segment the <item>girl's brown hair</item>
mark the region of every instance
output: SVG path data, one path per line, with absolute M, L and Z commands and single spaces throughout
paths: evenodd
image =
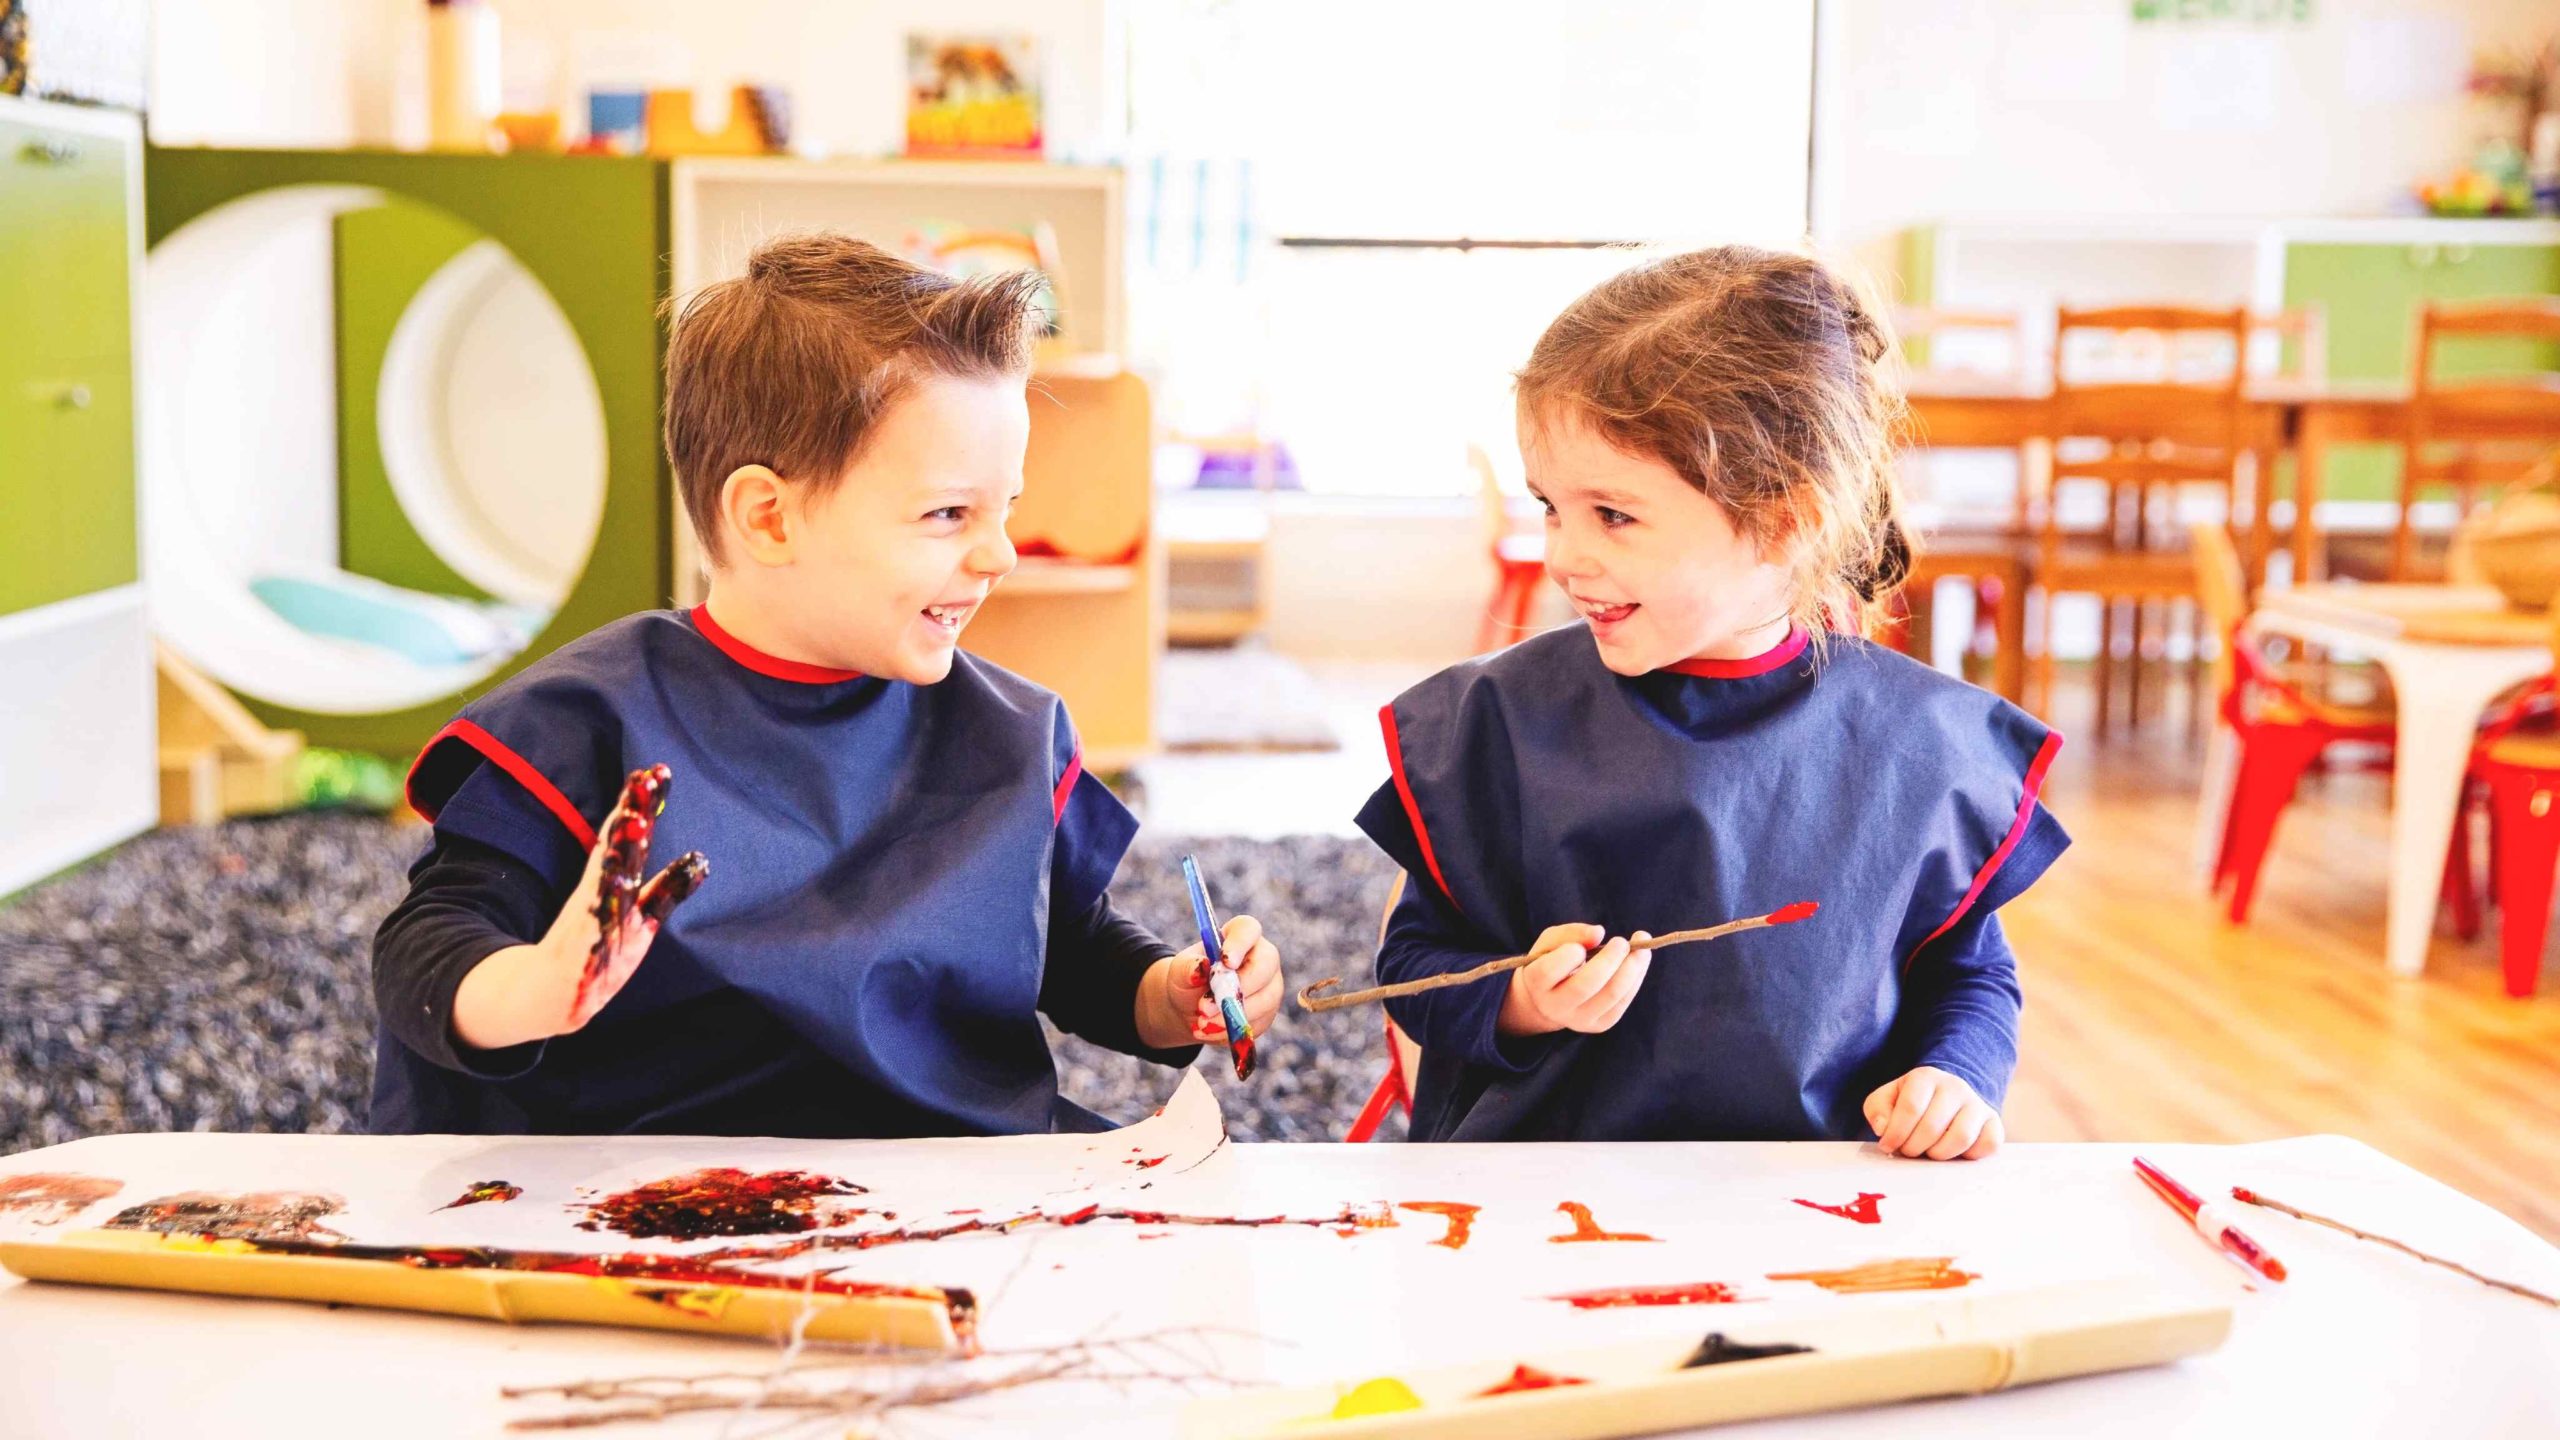
M 819 496 L 837 484 L 860 454 L 887 410 L 926 375 L 978 378 L 1027 375 L 1041 316 L 1038 275 L 1026 271 L 957 280 L 841 234 L 819 233 L 777 238 L 751 253 L 743 275 L 706 286 L 676 307 L 666 357 L 664 439 L 680 494 L 706 558 L 720 560 L 719 499 L 728 476 L 742 465 L 761 464 Z
M 1663 463 L 1719 505 L 1739 534 L 1788 559 L 1793 576 L 1791 616 L 1818 637 L 1830 628 L 1863 630 L 1910 572 L 1911 548 L 1901 526 L 1894 461 L 1904 404 L 1885 367 L 1894 347 L 1885 325 L 1842 277 L 1804 256 L 1744 246 L 1727 246 L 1676 255 L 1620 273 L 1575 300 L 1547 328 L 1517 379 L 1518 406 L 1537 423 L 1578 420 L 1617 450 Z

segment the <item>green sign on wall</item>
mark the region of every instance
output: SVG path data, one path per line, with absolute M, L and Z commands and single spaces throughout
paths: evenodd
M 2315 0 L 2132 0 L 2132 17 L 2135 22 L 2192 24 L 2236 22 L 2264 25 L 2308 26 L 2315 19 Z

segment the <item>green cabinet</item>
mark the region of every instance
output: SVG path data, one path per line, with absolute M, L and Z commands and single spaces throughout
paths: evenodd
M 2285 249 L 2285 302 L 2288 307 L 2318 305 L 2325 313 L 2328 332 L 2328 374 L 2339 380 L 2405 379 L 2414 373 L 2417 312 L 2424 303 L 2560 294 L 2560 246 L 2508 243 L 2391 245 L 2364 243 L 2296 243 Z M 2327 498 L 2348 500 L 2395 499 L 2400 456 L 2393 446 L 2341 447 L 2329 457 L 2323 489 Z M 2543 347 L 2451 340 L 2438 346 L 2438 373 L 2451 376 L 2524 368 L 2560 368 L 2560 360 Z
M 151 635 L 139 580 L 133 282 L 139 245 L 140 120 L 130 113 L 0 96 L 0 677 L 0 868 L 0 899 L 149 827 L 158 817 L 156 720 Z
M 14 105 L 0 116 L 0 331 L 9 338 L 0 347 L 0 616 L 132 583 L 137 579 L 134 418 L 132 397 L 131 142 L 46 117 L 34 105 Z

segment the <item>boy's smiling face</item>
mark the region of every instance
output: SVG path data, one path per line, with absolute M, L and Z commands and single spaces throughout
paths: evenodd
M 821 495 L 784 482 L 769 503 L 758 503 L 755 490 L 732 494 L 724 508 L 743 518 L 731 568 L 754 569 L 765 612 L 786 632 L 796 659 L 923 685 L 947 678 L 960 634 L 992 590 L 1016 565 L 1016 552 L 1004 530 L 1021 485 L 1029 422 L 1022 377 L 964 378 L 928 374 L 890 407 L 841 481 Z M 749 467 L 730 481 L 752 485 L 760 467 Z
M 1588 624 L 1607 669 L 1632 677 L 1692 658 L 1748 658 L 1768 651 L 1787 635 L 1788 571 L 1736 530 L 1720 506 L 1660 461 L 1621 452 L 1572 415 L 1522 415 L 1517 426 L 1530 489 L 1546 508 L 1546 571 Z

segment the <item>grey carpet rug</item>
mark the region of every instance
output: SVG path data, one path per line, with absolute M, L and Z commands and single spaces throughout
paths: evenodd
M 371 932 L 399 896 L 425 832 L 354 815 L 303 815 L 154 833 L 0 906 L 0 1155 L 102 1133 L 157 1130 L 360 1131 L 369 1093 L 375 1020 L 369 973 Z M 1276 841 L 1188 840 L 1222 906 L 1256 912 L 1283 949 L 1292 988 L 1328 973 L 1365 977 L 1392 865 L 1364 841 L 1309 837 Z M 1368 1008 L 1311 1015 L 1285 1006 L 1251 1082 L 1235 1082 L 1220 1049 L 1200 1059 L 1239 1140 L 1338 1140 L 1384 1067 L 1379 1012 Z M 1141 1118 L 1172 1092 L 1175 1074 L 1052 1031 L 1065 1093 L 1120 1122 Z M 1174 847 L 1140 839 L 1113 890 L 1123 909 L 1178 946 L 1192 929 Z
M 1167 750 L 1181 752 L 1328 752 L 1340 749 L 1341 741 L 1326 713 L 1320 689 L 1303 666 L 1250 640 L 1224 647 L 1172 647 L 1161 657 L 1157 686 L 1160 741 Z

